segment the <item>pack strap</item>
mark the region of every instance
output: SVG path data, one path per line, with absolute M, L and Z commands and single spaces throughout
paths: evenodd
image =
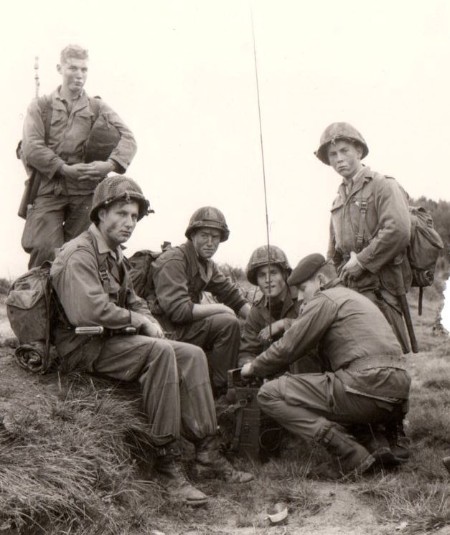
M 356 252 L 358 253 L 362 251 L 364 242 L 364 236 L 367 230 L 366 219 L 367 210 L 368 202 L 365 200 L 360 200 L 360 210 L 358 232 L 356 236 Z

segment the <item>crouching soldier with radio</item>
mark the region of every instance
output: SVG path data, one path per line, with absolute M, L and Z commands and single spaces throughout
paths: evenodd
M 328 361 L 331 370 L 320 374 L 286 374 L 263 385 L 258 393 L 258 401 L 263 411 L 295 435 L 322 444 L 337 460 L 341 475 L 366 472 L 376 461 L 394 460 L 386 439 L 375 434 L 364 446 L 349 434 L 345 426 L 360 424 L 382 424 L 391 420 L 394 413 L 403 414 L 409 396 L 410 378 L 405 368 L 405 357 L 392 329 L 378 307 L 361 294 L 340 285 L 338 279 L 333 279 L 334 270 L 319 253 L 303 258 L 288 279 L 288 285 L 297 287 L 302 294 L 306 304 L 299 318 L 285 334 L 252 362 L 244 365 L 241 372 L 243 377 L 272 375 L 297 359 L 301 359 L 311 347 L 318 345 L 319 356 Z
M 131 178 L 116 176 L 107 178 L 96 187 L 90 216 L 92 223 L 88 230 L 63 246 L 57 255 L 51 270 L 52 283 L 63 309 L 54 332 L 55 344 L 62 359 L 64 371 L 79 370 L 123 381 L 137 381 L 141 385 L 144 406 L 156 454 L 155 468 L 162 484 L 174 499 L 193 505 L 206 503 L 207 496 L 190 484 L 183 472 L 177 443 L 182 430 L 187 439 L 194 443 L 196 452 L 196 472 L 200 475 L 212 474 L 232 483 L 247 482 L 253 478 L 251 474 L 237 471 L 219 452 L 216 435 L 217 429 L 213 398 L 209 380 L 206 356 L 200 348 L 189 344 L 166 340 L 159 325 L 150 313 L 145 301 L 137 297 L 132 286 L 122 252 L 121 245 L 129 239 L 138 221 L 149 212 L 149 204 L 138 185 Z M 114 336 L 80 336 L 75 333 L 76 326 L 100 326 L 112 333 L 120 333 L 124 328 L 133 327 L 137 334 L 133 335 L 118 334 Z
M 239 353 L 238 367 L 242 367 L 245 364 L 252 361 L 275 341 L 282 337 L 283 335 L 298 317 L 302 299 L 298 299 L 296 288 L 288 286 L 287 280 L 292 271 L 286 255 L 282 249 L 273 245 L 265 245 L 255 249 L 249 260 L 246 271 L 246 275 L 249 282 L 258 287 L 262 294 L 261 298 L 253 304 L 244 324 Z M 292 373 L 304 373 L 321 371 L 320 363 L 317 358 L 305 356 L 302 360 L 294 361 L 290 367 Z

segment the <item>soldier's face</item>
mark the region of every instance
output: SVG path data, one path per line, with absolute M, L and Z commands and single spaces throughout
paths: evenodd
M 286 287 L 286 284 L 283 271 L 279 266 L 275 265 L 260 266 L 256 272 L 256 277 L 257 283 L 260 289 L 265 296 L 275 299 L 281 295 Z
M 87 60 L 68 57 L 64 63 L 58 65 L 57 68 L 62 77 L 62 86 L 67 90 L 74 95 L 78 95 L 82 90 L 86 82 L 88 71 Z
M 221 235 L 220 231 L 214 229 L 208 228 L 201 228 L 194 232 L 191 236 L 191 240 L 193 244 L 196 251 L 200 258 L 207 259 L 211 258 L 216 252 L 218 248 L 220 243 Z
M 298 294 L 298 298 L 299 300 L 303 299 L 303 305 L 305 305 L 311 300 L 314 295 L 320 288 L 320 282 L 317 276 L 304 282 L 298 286 L 299 293 Z
M 329 162 L 335 171 L 343 177 L 349 179 L 353 177 L 361 167 L 362 149 L 347 141 L 339 140 L 334 143 L 329 144 L 327 151 Z
M 127 241 L 131 236 L 134 230 L 138 220 L 139 210 L 139 206 L 137 202 L 118 202 L 113 204 L 108 208 L 100 209 L 98 213 L 99 222 L 98 227 L 108 246 L 112 249 Z

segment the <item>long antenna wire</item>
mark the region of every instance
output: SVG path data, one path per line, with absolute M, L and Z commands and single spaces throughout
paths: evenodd
M 253 12 L 250 4 L 251 25 L 252 29 L 253 50 L 255 74 L 258 111 L 260 146 L 261 150 L 263 183 L 265 210 L 266 236 L 267 243 L 268 269 L 268 280 L 269 286 L 268 303 L 269 315 L 270 319 L 269 326 L 269 336 L 271 342 L 272 336 L 271 324 L 272 314 L 271 298 L 270 294 L 271 278 L 270 238 L 269 235 L 269 224 L 268 207 L 265 162 L 263 136 L 259 83 L 258 68 L 257 62 L 256 43 L 254 27 Z

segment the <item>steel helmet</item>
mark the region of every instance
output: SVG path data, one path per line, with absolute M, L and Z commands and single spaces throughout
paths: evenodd
M 286 277 L 289 276 L 292 270 L 287 259 L 286 255 L 279 247 L 272 245 L 264 245 L 259 247 L 252 253 L 246 269 L 247 280 L 253 285 L 257 285 L 256 274 L 258 268 L 270 264 L 279 266 L 285 273 Z
M 361 159 L 365 158 L 369 151 L 367 144 L 362 135 L 351 125 L 345 122 L 337 122 L 329 125 L 323 133 L 320 139 L 320 145 L 315 155 L 324 163 L 330 166 L 327 151 L 329 143 L 334 143 L 339 140 L 349 141 L 353 143 L 357 143 L 361 147 L 363 151 Z
M 140 186 L 132 179 L 125 176 L 115 175 L 106 178 L 98 184 L 94 192 L 92 207 L 90 214 L 90 218 L 94 223 L 98 223 L 98 213 L 99 209 L 106 207 L 115 202 L 123 200 L 128 202 L 135 201 L 139 204 L 139 211 L 138 220 L 140 220 L 143 216 L 153 212 L 148 201 L 144 196 Z
M 191 238 L 192 232 L 200 228 L 210 228 L 220 230 L 221 234 L 221 243 L 227 240 L 230 232 L 223 214 L 219 209 L 209 206 L 198 208 L 190 218 L 189 224 L 184 235 L 189 239 Z

